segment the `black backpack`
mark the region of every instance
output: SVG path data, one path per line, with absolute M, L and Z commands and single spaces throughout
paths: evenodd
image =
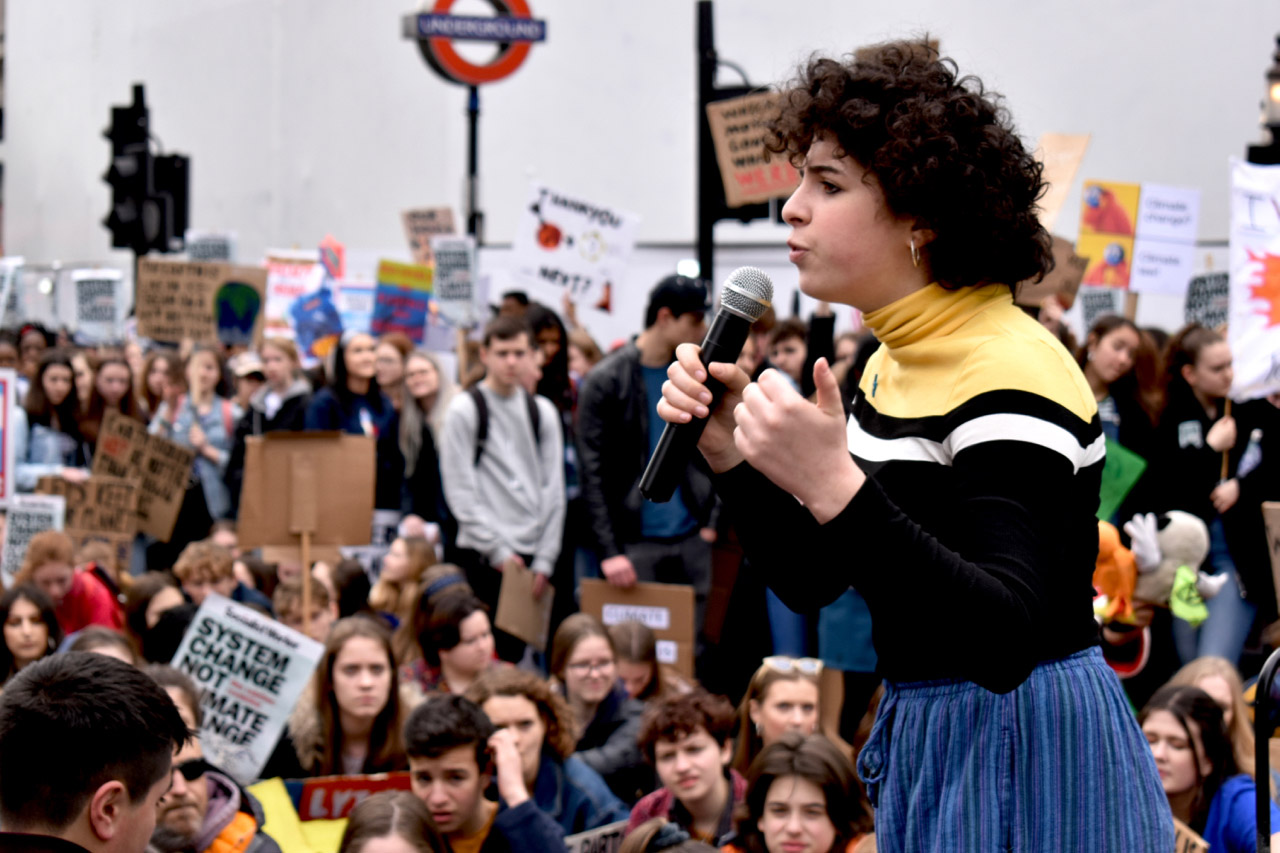
M 476 448 L 473 463 L 473 467 L 479 464 L 487 439 L 489 420 L 489 414 L 484 396 L 478 384 L 471 387 L 468 392 L 477 410 Z M 527 404 L 530 421 L 536 446 L 540 449 L 541 444 L 540 429 L 540 414 L 534 397 L 522 388 L 521 391 Z

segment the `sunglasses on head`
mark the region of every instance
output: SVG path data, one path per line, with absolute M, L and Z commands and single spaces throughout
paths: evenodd
M 781 673 L 799 672 L 809 675 L 819 675 L 823 669 L 823 662 L 818 659 L 809 657 L 795 658 L 787 656 L 776 655 L 767 657 L 762 660 L 762 667 Z
M 174 770 L 180 772 L 186 781 L 194 781 L 204 775 L 212 767 L 202 758 L 197 758 L 186 761 L 174 766 Z

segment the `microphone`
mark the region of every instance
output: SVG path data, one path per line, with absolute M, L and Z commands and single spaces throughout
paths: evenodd
M 704 367 L 713 362 L 732 362 L 737 360 L 752 325 L 769 309 L 773 293 L 773 284 L 768 275 L 758 268 L 744 265 L 731 273 L 722 288 L 721 305 L 701 345 L 700 359 Z M 693 452 L 707 424 L 707 418 L 695 418 L 687 423 L 667 423 L 641 479 L 639 488 L 645 498 L 656 503 L 668 502 L 683 476 Z M 720 402 L 726 389 L 722 383 L 712 378 L 709 371 L 705 385 L 714 397 L 708 408 L 712 412 Z

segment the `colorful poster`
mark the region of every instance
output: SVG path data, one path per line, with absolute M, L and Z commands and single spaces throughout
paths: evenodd
M 276 745 L 293 708 L 307 684 L 323 652 L 322 645 L 252 609 L 211 593 L 201 605 L 170 664 L 192 678 L 200 690 L 203 721 L 199 735 L 206 758 L 244 785 L 255 781 Z
M 518 225 L 512 248 L 513 271 L 549 305 L 560 305 L 566 291 L 574 303 L 610 311 L 612 289 L 625 270 L 634 246 L 639 222 L 639 215 L 593 202 L 534 182 Z
M 85 345 L 119 342 L 124 311 L 122 302 L 123 275 L 119 270 L 101 269 L 95 270 L 81 269 L 72 271 L 75 311 L 74 325 L 77 341 Z
M 1140 185 L 1093 181 L 1086 181 L 1083 186 L 1080 231 L 1076 251 L 1089 262 L 1083 279 L 1083 284 L 1128 288 L 1133 257 L 1135 228 L 1140 192 Z
M 15 469 L 16 459 L 16 445 L 14 441 L 13 420 L 13 413 L 16 406 L 16 386 L 17 372 L 11 368 L 0 368 L 0 508 L 8 506 L 16 491 Z
M 1280 391 L 1280 166 L 1256 166 L 1233 158 L 1230 246 L 1230 301 L 1228 337 L 1233 358 L 1234 378 L 1232 397 L 1241 401 L 1256 398 Z
M 433 271 L 431 267 L 415 264 L 408 264 L 387 260 L 381 260 L 378 267 L 373 313 L 370 328 L 371 333 L 378 336 L 393 332 L 403 333 L 416 345 L 422 345 L 433 286 Z
M 471 236 L 438 236 L 431 238 L 431 250 L 435 260 L 435 270 L 433 284 L 433 297 L 444 320 L 456 327 L 469 328 L 476 325 L 479 315 L 475 284 L 476 250 L 475 238 Z
M 295 333 L 290 317 L 290 311 L 299 298 L 318 289 L 324 275 L 323 267 L 319 263 L 319 253 L 314 250 L 269 250 L 266 259 L 267 279 L 264 330 L 264 337 L 280 337 L 295 339 Z

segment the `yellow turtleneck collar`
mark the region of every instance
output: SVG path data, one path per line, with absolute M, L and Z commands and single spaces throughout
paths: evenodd
M 1012 293 L 1006 285 L 996 284 L 979 287 L 963 287 L 956 290 L 949 290 L 936 283 L 932 283 L 864 316 L 863 321 L 881 343 L 892 349 L 914 343 L 927 338 L 945 336 L 960 327 L 978 313 L 999 304 L 1012 304 Z

